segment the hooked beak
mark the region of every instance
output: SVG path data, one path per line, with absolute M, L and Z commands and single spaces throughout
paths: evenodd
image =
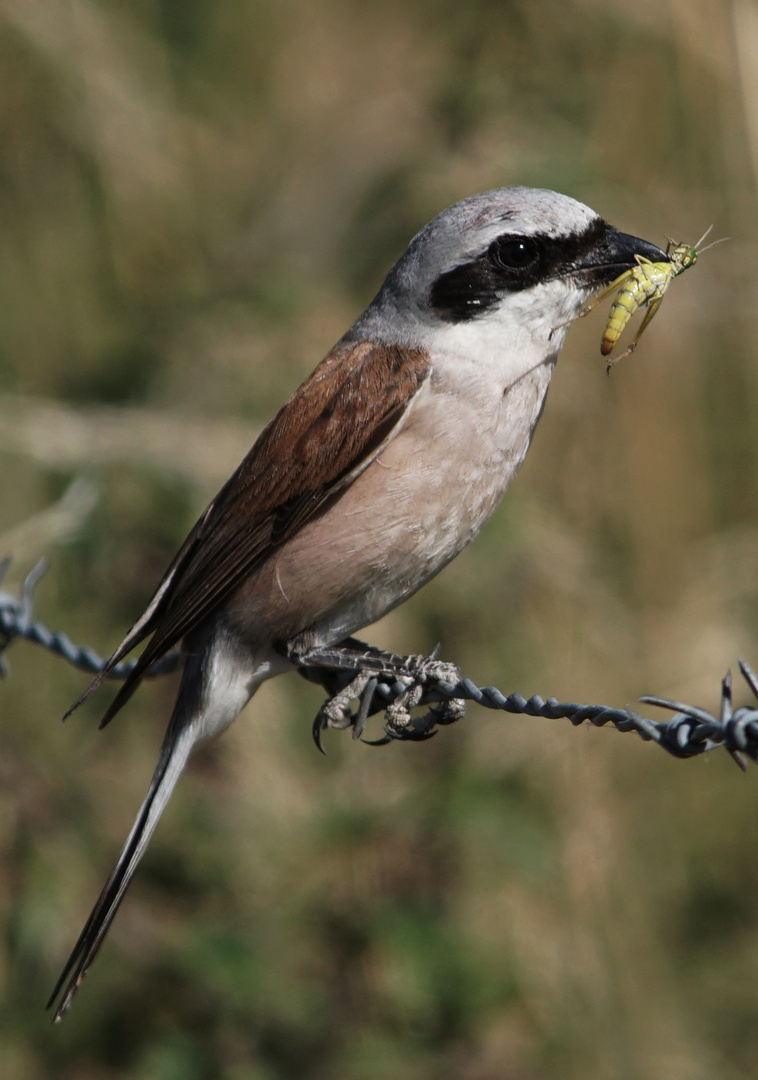
M 576 277 L 581 286 L 591 289 L 596 289 L 610 284 L 623 273 L 637 265 L 637 255 L 652 262 L 669 262 L 667 255 L 660 248 L 638 237 L 620 232 L 611 226 L 606 225 L 605 229 L 597 242 L 576 261 L 571 271 L 572 277 Z

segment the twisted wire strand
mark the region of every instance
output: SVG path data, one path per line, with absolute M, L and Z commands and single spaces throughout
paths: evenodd
M 51 631 L 42 623 L 32 618 L 33 596 L 34 587 L 47 568 L 47 562 L 43 559 L 35 565 L 23 582 L 20 599 L 4 591 L 0 591 L 0 676 L 7 675 L 7 668 L 2 654 L 14 639 L 20 638 L 41 646 L 64 659 L 73 666 L 89 674 L 96 674 L 105 666 L 106 660 L 90 647 L 75 645 L 65 633 Z M 182 652 L 177 651 L 169 654 L 145 672 L 146 677 L 154 677 L 170 673 L 178 669 L 183 661 Z M 123 681 L 135 665 L 137 660 L 127 660 L 116 665 L 107 677 Z M 5 558 L 0 563 L 0 582 L 6 572 L 11 559 Z
M 667 721 L 655 721 L 643 716 L 627 705 L 625 710 L 598 704 L 593 705 L 571 702 L 560 702 L 555 697 L 543 698 L 537 694 L 527 699 L 517 692 L 505 695 L 494 686 L 477 687 L 470 679 L 463 679 L 454 685 L 439 683 L 419 704 L 434 700 L 469 699 L 486 708 L 500 710 L 513 714 L 553 719 L 568 719 L 574 727 L 587 721 L 597 728 L 611 723 L 620 733 L 635 731 L 643 740 L 654 742 L 678 758 L 689 758 L 721 746 L 732 754 L 740 765 L 740 753 L 758 761 L 758 708 L 743 707 L 733 712 L 729 709 L 722 720 L 697 707 L 652 696 L 643 697 L 641 701 L 674 711 L 675 715 Z M 740 660 L 740 669 L 754 693 L 758 682 L 746 663 Z M 394 699 L 398 688 L 379 684 L 376 690 L 389 700 Z M 728 673 L 724 680 L 731 692 L 731 681 Z M 393 738 L 405 737 L 394 733 Z
M 574 727 L 587 721 L 597 728 L 611 723 L 620 733 L 634 731 L 644 740 L 653 742 L 677 758 L 688 758 L 723 747 L 743 769 L 745 757 L 758 762 L 758 707 L 732 708 L 732 681 L 729 673 L 723 678 L 720 717 L 716 717 L 700 707 L 653 696 L 641 697 L 642 702 L 671 710 L 674 714 L 668 721 L 653 721 L 628 706 L 624 709 L 548 699 L 535 695 L 527 699 L 515 692 L 506 695 L 494 686 L 480 687 L 465 677 L 454 684 L 426 677 L 414 704 L 431 706 L 428 712 L 400 727 L 387 724 L 381 744 L 393 740 L 418 740 L 428 738 L 441 726 L 459 719 L 463 711 L 445 713 L 444 703 L 472 701 L 488 709 L 548 719 L 568 719 Z M 32 618 L 33 590 L 47 567 L 43 559 L 28 574 L 22 586 L 20 599 L 0 590 L 0 676 L 7 673 L 2 653 L 16 637 L 39 645 L 87 673 L 96 674 L 107 662 L 91 648 L 75 645 L 65 633 L 52 631 Z M 363 718 L 408 694 L 409 680 L 384 681 L 373 678 L 371 688 L 373 702 L 362 705 Z M 302 675 L 334 692 L 335 685 L 347 685 L 357 669 L 337 664 L 300 670 Z M 176 670 L 184 660 L 179 650 L 168 655 L 147 670 L 146 675 L 153 678 Z M 745 661 L 739 661 L 740 672 L 758 700 L 758 678 Z M 109 674 L 110 679 L 124 679 L 136 663 L 132 660 L 117 664 Z M 0 582 L 7 570 L 10 559 L 0 561 Z

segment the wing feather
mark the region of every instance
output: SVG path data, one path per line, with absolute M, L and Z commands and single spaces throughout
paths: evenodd
M 102 720 L 105 725 L 133 693 L 147 668 L 202 623 L 275 548 L 297 532 L 371 463 L 401 423 L 413 399 L 430 374 L 430 360 L 425 350 L 365 342 L 342 344 L 329 353 L 264 430 L 244 460 L 190 532 L 141 618 L 134 624 L 105 667 L 88 686 L 67 716 L 92 693 L 115 664 L 151 633 L 151 638 Z

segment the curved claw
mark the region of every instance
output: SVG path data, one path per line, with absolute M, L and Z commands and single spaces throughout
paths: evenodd
M 360 739 L 365 728 L 366 721 L 369 716 L 374 694 L 379 681 L 376 677 L 372 677 L 367 683 L 362 695 L 359 710 L 354 720 L 352 732 L 353 739 Z
M 393 737 L 387 735 L 375 740 L 371 740 L 361 739 L 360 741 L 365 745 L 375 747 L 384 746 L 388 745 L 393 741 Z
M 437 720 L 431 710 L 414 720 L 409 717 L 407 722 L 398 724 L 390 718 L 385 726 L 385 732 L 391 739 L 399 741 L 422 741 L 436 734 L 435 725 Z
M 425 741 L 433 737 L 438 733 L 436 729 L 421 731 L 415 731 L 407 729 L 393 729 L 385 728 L 386 734 L 378 740 L 370 740 L 360 739 L 365 745 L 374 746 L 385 746 L 395 741 Z
M 431 730 L 415 732 L 411 730 L 401 730 L 396 733 L 392 733 L 391 738 L 398 741 L 425 741 L 433 737 L 439 732 L 433 729 Z
M 312 726 L 312 737 L 316 747 L 322 755 L 326 756 L 326 752 L 322 744 L 321 735 L 323 728 L 321 713 L 319 712 L 314 719 Z

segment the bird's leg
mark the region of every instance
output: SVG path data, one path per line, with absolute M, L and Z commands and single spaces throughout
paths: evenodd
M 298 665 L 297 670 L 305 678 L 323 687 L 330 695 L 317 714 L 312 725 L 312 734 L 317 747 L 322 753 L 321 732 L 328 727 L 340 729 L 352 727 L 354 739 L 362 735 L 368 716 L 378 708 L 371 708 L 378 679 L 371 669 L 381 669 L 382 665 L 377 659 L 382 651 L 350 637 L 332 648 L 322 650 L 300 649 L 297 642 L 288 643 L 282 650 L 288 658 Z M 357 714 L 348 707 L 354 698 L 359 698 L 360 704 Z M 368 670 L 362 670 L 367 657 L 372 660 Z
M 456 665 L 438 661 L 436 649 L 431 656 L 412 655 L 402 656 L 370 646 L 353 638 L 348 638 L 334 646 L 301 649 L 298 642 L 288 643 L 283 650 L 304 677 L 325 687 L 331 695 L 319 711 L 313 723 L 314 742 L 321 749 L 321 731 L 327 727 L 341 728 L 352 727 L 354 739 L 362 735 L 367 717 L 382 707 L 374 705 L 374 692 L 379 680 L 392 679 L 398 692 L 385 712 L 387 737 L 380 744 L 395 738 L 408 739 L 428 738 L 434 724 L 452 722 L 460 718 L 465 707 L 461 700 L 446 701 L 416 720 L 411 719 L 410 711 L 436 683 L 456 684 L 461 676 Z M 357 714 L 350 711 L 349 704 L 356 697 L 361 701 Z
M 465 716 L 466 704 L 465 699 L 455 698 L 445 700 L 429 708 L 427 712 L 416 718 L 411 716 L 410 709 L 419 704 L 424 694 L 424 687 L 416 683 L 398 696 L 385 710 L 385 736 L 371 745 L 385 745 L 394 740 L 409 741 L 423 741 L 435 734 L 435 728 L 439 725 L 446 725 L 456 722 Z
M 407 678 L 424 683 L 434 681 L 456 683 L 460 677 L 460 671 L 455 665 L 437 660 L 437 649 L 430 656 L 416 655 L 402 656 L 370 646 L 354 638 L 350 637 L 331 647 L 300 648 L 297 640 L 284 645 L 284 653 L 298 668 L 369 672 L 379 677 L 400 679 Z M 318 676 L 312 681 L 321 681 Z
M 352 726 L 354 733 L 363 728 L 377 679 L 367 672 L 359 672 L 346 686 L 326 700 L 317 713 L 312 726 L 312 735 L 317 748 L 324 754 L 320 733 L 327 728 L 345 729 Z M 357 697 L 361 703 L 358 714 L 354 714 L 350 708 L 350 702 Z

